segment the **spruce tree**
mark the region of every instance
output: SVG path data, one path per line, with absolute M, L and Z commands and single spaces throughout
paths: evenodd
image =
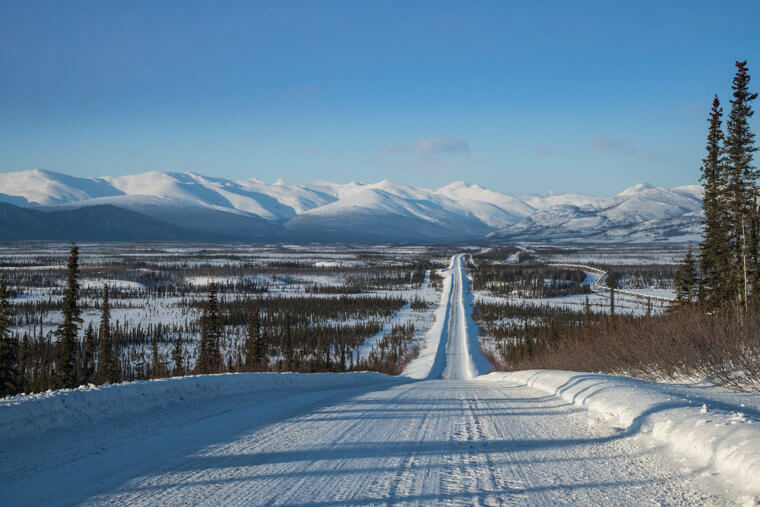
M 245 359 L 245 366 L 247 371 L 253 371 L 261 366 L 263 352 L 260 317 L 258 308 L 253 308 L 249 314 L 247 334 L 244 347 Z
M 31 391 L 30 386 L 29 372 L 32 370 L 34 361 L 31 355 L 30 339 L 28 334 L 24 332 L 19 346 L 17 367 L 19 380 L 18 385 L 18 391 L 23 393 Z
M 284 370 L 288 370 L 295 371 L 295 353 L 292 338 L 291 321 L 290 314 L 286 314 L 284 320 L 283 331 L 283 335 L 281 338 L 281 345 L 284 364 Z
M 209 291 L 208 298 L 204 307 L 201 319 L 201 336 L 199 344 L 199 349 L 198 358 L 196 366 L 196 372 L 202 374 L 221 373 L 222 365 L 220 349 L 221 327 L 219 309 L 215 285 L 213 281 L 209 284 Z
M 697 276 L 696 263 L 691 248 L 689 248 L 679 268 L 674 277 L 674 287 L 676 294 L 676 298 L 677 304 L 681 306 L 688 305 L 695 301 L 698 283 Z
M 6 282 L 4 276 L 0 280 L 0 397 L 15 394 L 20 391 L 19 380 L 19 375 L 17 367 L 18 355 L 18 343 L 11 331 L 10 327 L 11 323 L 10 319 L 12 310 L 8 295 Z
M 111 383 L 117 383 L 130 378 L 128 372 L 130 367 L 129 360 L 126 360 L 124 365 L 122 365 L 120 339 L 120 334 L 119 321 L 117 320 L 115 325 L 110 334 L 110 339 L 112 347 L 112 365 L 111 372 L 112 378 Z
M 732 300 L 735 288 L 731 281 L 734 275 L 731 258 L 730 241 L 730 225 L 726 211 L 727 199 L 726 192 L 727 178 L 723 147 L 724 134 L 721 127 L 722 109 L 717 95 L 713 101 L 708 120 L 709 125 L 706 149 L 707 153 L 702 162 L 700 179 L 704 188 L 703 207 L 705 217 L 703 239 L 700 245 L 700 263 L 702 291 L 701 298 L 707 307 L 716 307 Z
M 165 373 L 165 368 L 159 350 L 158 344 L 158 340 L 156 334 L 154 333 L 151 340 L 151 378 L 154 379 L 159 378 L 163 378 Z
M 184 351 L 183 347 L 182 338 L 180 334 L 176 339 L 172 353 L 172 360 L 174 364 L 173 375 L 176 377 L 185 375 L 184 356 Z
M 585 297 L 584 310 L 584 317 L 582 325 L 585 332 L 587 338 L 591 325 L 591 319 L 592 311 L 588 293 Z
M 95 382 L 97 343 L 92 323 L 90 322 L 85 332 L 82 347 L 82 359 L 80 384 L 86 385 Z
M 112 333 L 110 321 L 109 290 L 108 284 L 104 287 L 99 330 L 98 355 L 97 372 L 96 376 L 98 383 L 114 383 L 118 381 L 112 341 Z
M 258 366 L 259 371 L 267 371 L 269 367 L 269 360 L 267 354 L 267 345 L 269 342 L 269 336 L 266 328 L 262 328 L 261 334 L 260 345 L 260 360 Z
M 67 266 L 67 284 L 62 301 L 62 321 L 58 326 L 55 332 L 57 338 L 56 349 L 55 369 L 53 381 L 55 388 L 76 388 L 78 383 L 77 372 L 77 355 L 79 344 L 77 339 L 78 329 L 78 324 L 82 322 L 78 305 L 79 293 L 80 289 L 78 279 L 79 272 L 78 265 L 78 247 L 73 243 Z
M 610 301 L 610 317 L 615 317 L 615 273 L 612 271 L 610 271 L 608 276 L 609 276 Z
M 758 95 L 749 91 L 750 78 L 746 61 L 735 63 L 737 70 L 732 83 L 733 97 L 731 101 L 731 109 L 727 118 L 725 146 L 728 169 L 727 174 L 727 198 L 730 204 L 729 213 L 731 221 L 731 246 L 734 263 L 732 281 L 736 300 L 740 303 L 746 304 L 746 297 L 748 278 L 752 275 L 747 272 L 757 266 L 747 266 L 748 259 L 757 258 L 756 250 L 759 246 L 751 243 L 749 229 L 751 225 L 751 215 L 754 210 L 757 193 L 756 182 L 758 175 L 752 163 L 753 153 L 758 149 L 754 147 L 754 136 L 749 127 L 749 120 L 753 114 L 751 103 Z

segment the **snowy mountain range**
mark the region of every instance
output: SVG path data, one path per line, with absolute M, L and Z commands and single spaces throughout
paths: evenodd
M 693 238 L 701 229 L 701 187 L 695 185 L 668 189 L 640 183 L 610 198 L 576 194 L 518 195 L 504 194 L 459 181 L 433 191 L 392 182 L 334 184 L 323 180 L 307 184 L 292 184 L 279 180 L 271 184 L 255 178 L 234 180 L 184 173 L 152 172 L 117 177 L 79 178 L 42 169 L 0 174 L 0 240 L 37 239 L 117 240 L 122 239 L 189 239 L 266 241 L 447 242 L 484 239 L 488 241 L 537 240 L 639 241 Z

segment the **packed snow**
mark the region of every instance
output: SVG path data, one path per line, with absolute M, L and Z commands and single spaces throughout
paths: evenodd
M 671 386 L 623 377 L 598 374 L 555 371 L 530 370 L 507 373 L 494 373 L 478 378 L 482 381 L 499 382 L 529 386 L 584 408 L 613 426 L 630 435 L 645 435 L 664 445 L 692 469 L 712 472 L 738 490 L 760 495 L 760 396 L 732 394 L 705 386 Z

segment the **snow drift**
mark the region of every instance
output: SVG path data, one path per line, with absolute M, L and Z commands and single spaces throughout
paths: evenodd
M 621 435 L 646 434 L 666 445 L 677 454 L 688 458 L 692 467 L 715 471 L 725 480 L 733 483 L 740 489 L 752 494 L 760 494 L 760 410 L 732 400 L 731 394 L 724 391 L 713 396 L 698 387 L 684 388 L 609 375 L 545 370 L 529 370 L 504 373 L 491 373 L 478 379 L 482 381 L 500 381 L 529 386 L 587 409 L 623 430 Z M 747 395 L 745 399 L 757 402 L 757 396 Z
M 182 406 L 191 406 L 196 403 L 224 396 L 235 396 L 257 392 L 274 394 L 286 391 L 297 393 L 338 388 L 400 383 L 408 380 L 372 372 L 351 373 L 320 373 L 310 374 L 288 373 L 244 373 L 192 376 L 96 386 L 82 386 L 76 389 L 64 389 L 29 395 L 20 395 L 0 400 L 0 441 L 7 441 L 60 429 L 78 426 L 85 427 L 109 420 L 117 420 L 140 414 Z

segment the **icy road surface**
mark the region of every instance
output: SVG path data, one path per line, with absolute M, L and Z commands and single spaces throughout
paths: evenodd
M 109 427 L 85 428 L 46 440 L 42 449 L 37 442 L 27 443 L 26 460 L 19 457 L 23 444 L 2 457 L 4 503 L 34 504 L 38 503 L 147 504 L 388 504 L 549 504 L 570 502 L 584 504 L 723 504 L 737 500 L 708 479 L 677 464 L 652 443 L 597 420 L 586 411 L 562 399 L 525 386 L 471 379 L 487 367 L 477 348 L 477 332 L 469 316 L 473 300 L 461 257 L 456 257 L 448 271 L 436 327 L 439 340 L 429 336 L 422 364 L 430 370 L 425 380 L 396 380 L 302 392 L 294 388 L 284 395 L 219 398 L 180 410 L 111 422 Z
M 464 381 L 430 380 L 361 395 L 257 428 L 166 463 L 102 495 L 92 498 L 92 502 L 119 505 L 135 503 L 167 504 L 184 503 L 233 504 L 258 503 L 307 504 L 373 504 L 385 502 L 486 504 L 575 502 L 590 504 L 690 503 L 725 502 L 701 490 L 657 454 L 603 426 L 590 426 L 586 413 L 562 401 L 526 388 L 508 387 Z M 231 412 L 217 417 L 235 417 Z M 204 441 L 213 442 L 210 434 Z

